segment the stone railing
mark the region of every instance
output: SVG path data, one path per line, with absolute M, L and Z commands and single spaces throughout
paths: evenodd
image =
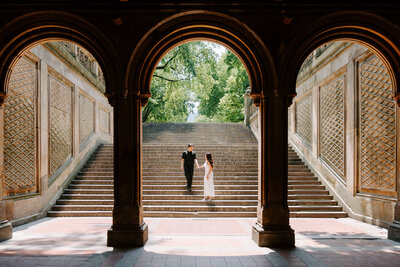
M 258 109 L 254 104 L 254 102 L 250 95 L 250 89 L 249 87 L 244 95 L 244 111 L 245 117 L 244 122 L 246 126 L 250 127 L 250 128 L 257 139 L 258 139 Z
M 70 42 L 62 41 L 57 42 L 62 45 L 63 48 L 67 51 L 83 66 L 94 76 L 95 76 L 100 83 L 104 84 L 104 78 L 103 73 L 96 60 L 95 59 L 88 51 L 81 47 L 77 45 Z
M 317 48 L 307 57 L 302 66 L 300 70 L 300 73 L 302 69 L 306 67 L 310 64 L 325 52 L 333 43 L 329 43 Z

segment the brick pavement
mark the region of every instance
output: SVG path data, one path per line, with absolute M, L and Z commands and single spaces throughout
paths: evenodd
M 144 219 L 149 226 L 149 241 L 143 248 L 127 249 L 115 249 L 106 247 L 106 233 L 111 224 L 111 218 L 45 218 L 35 222 L 14 228 L 14 239 L 0 243 L 0 266 L 169 266 L 173 267 L 181 266 L 311 266 L 400 266 L 400 244 L 386 239 L 387 231 L 381 228 L 350 219 L 291 219 L 291 224 L 296 232 L 296 248 L 292 250 L 260 248 L 251 240 L 250 231 L 255 219 L 170 219 L 148 218 Z

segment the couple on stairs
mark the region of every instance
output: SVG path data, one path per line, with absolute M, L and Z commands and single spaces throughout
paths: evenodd
M 213 162 L 211 153 L 205 153 L 205 163 L 201 166 L 199 166 L 196 156 L 196 154 L 193 150 L 194 148 L 193 144 L 188 144 L 187 150 L 182 154 L 181 165 L 181 169 L 185 172 L 185 176 L 187 180 L 187 187 L 189 191 L 191 191 L 192 179 L 193 179 L 194 165 L 198 168 L 205 168 L 204 183 L 204 197 L 203 201 L 211 200 L 215 195 L 214 191 L 213 170 Z

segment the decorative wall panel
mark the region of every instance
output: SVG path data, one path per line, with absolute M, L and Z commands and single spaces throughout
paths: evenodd
M 4 178 L 3 183 L 5 196 L 22 195 L 38 191 L 36 164 L 36 155 L 35 106 L 37 86 L 37 77 L 36 64 L 27 58 L 22 56 L 15 66 L 10 77 L 8 96 L 4 105 Z
M 79 134 L 80 138 L 80 143 L 81 143 L 87 139 L 94 131 L 94 102 L 83 94 L 80 94 L 79 99 L 79 124 L 80 130 Z
M 103 108 L 99 108 L 99 114 L 100 130 L 105 133 L 110 133 L 110 112 Z
M 60 167 L 70 158 L 72 150 L 72 90 L 71 86 L 68 86 L 57 77 L 49 74 L 49 177 L 53 176 Z
M 392 96 L 392 83 L 387 69 L 381 60 L 377 56 L 373 55 L 368 58 L 359 64 L 359 87 L 360 103 L 360 182 L 361 190 L 366 191 L 372 190 L 384 194 L 387 192 L 395 192 L 396 188 L 396 123 L 395 102 Z
M 320 88 L 320 157 L 328 164 L 344 179 L 344 164 L 345 160 L 344 151 L 345 144 L 344 139 L 344 84 L 345 76 L 341 75 Z
M 304 141 L 310 145 L 311 145 L 312 135 L 312 96 L 313 95 L 309 94 L 296 103 L 296 122 L 295 120 L 296 128 L 296 132 Z

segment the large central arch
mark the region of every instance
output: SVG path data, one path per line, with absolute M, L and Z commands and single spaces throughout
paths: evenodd
M 274 143 L 273 138 L 266 138 L 267 134 L 266 121 L 274 126 L 281 118 L 267 119 L 265 115 L 271 108 L 286 109 L 282 96 L 277 90 L 277 76 L 272 56 L 263 41 L 248 27 L 243 23 L 227 15 L 208 11 L 189 11 L 172 16 L 162 21 L 145 34 L 133 52 L 126 72 L 125 93 L 114 111 L 116 118 L 115 132 L 114 138 L 117 149 L 115 156 L 115 174 L 117 178 L 115 182 L 115 203 L 113 215 L 113 225 L 108 234 L 108 246 L 133 245 L 142 245 L 147 241 L 148 235 L 147 225 L 143 222 L 142 188 L 142 135 L 141 108 L 146 104 L 150 95 L 150 84 L 153 73 L 158 63 L 166 53 L 174 47 L 182 43 L 194 40 L 210 40 L 221 44 L 229 48 L 242 62 L 247 70 L 251 86 L 251 95 L 260 109 L 259 172 L 258 205 L 257 222 L 253 228 L 253 239 L 261 246 L 294 246 L 294 233 L 289 224 L 289 210 L 287 206 L 287 180 L 281 178 L 277 173 L 284 173 L 287 168 L 287 151 L 279 151 L 277 159 L 283 162 L 273 168 L 268 167 L 267 159 L 273 158 L 267 148 L 274 150 L 270 143 Z M 272 105 L 267 108 L 266 99 L 273 95 Z M 266 176 L 275 178 L 267 181 Z M 119 114 L 125 114 L 123 119 Z M 134 188 L 131 192 L 128 188 Z
M 242 62 L 246 68 L 249 76 L 251 87 L 251 93 L 255 99 L 264 91 L 274 87 L 276 79 L 276 73 L 273 60 L 267 48 L 258 36 L 249 28 L 243 23 L 229 16 L 219 13 L 203 11 L 191 11 L 178 14 L 164 20 L 150 30 L 142 39 L 134 51 L 130 60 L 127 72 L 125 85 L 128 91 L 140 95 L 142 99 L 150 98 L 150 85 L 152 76 L 157 64 L 166 53 L 174 47 L 182 43 L 195 40 L 210 40 L 228 47 Z

